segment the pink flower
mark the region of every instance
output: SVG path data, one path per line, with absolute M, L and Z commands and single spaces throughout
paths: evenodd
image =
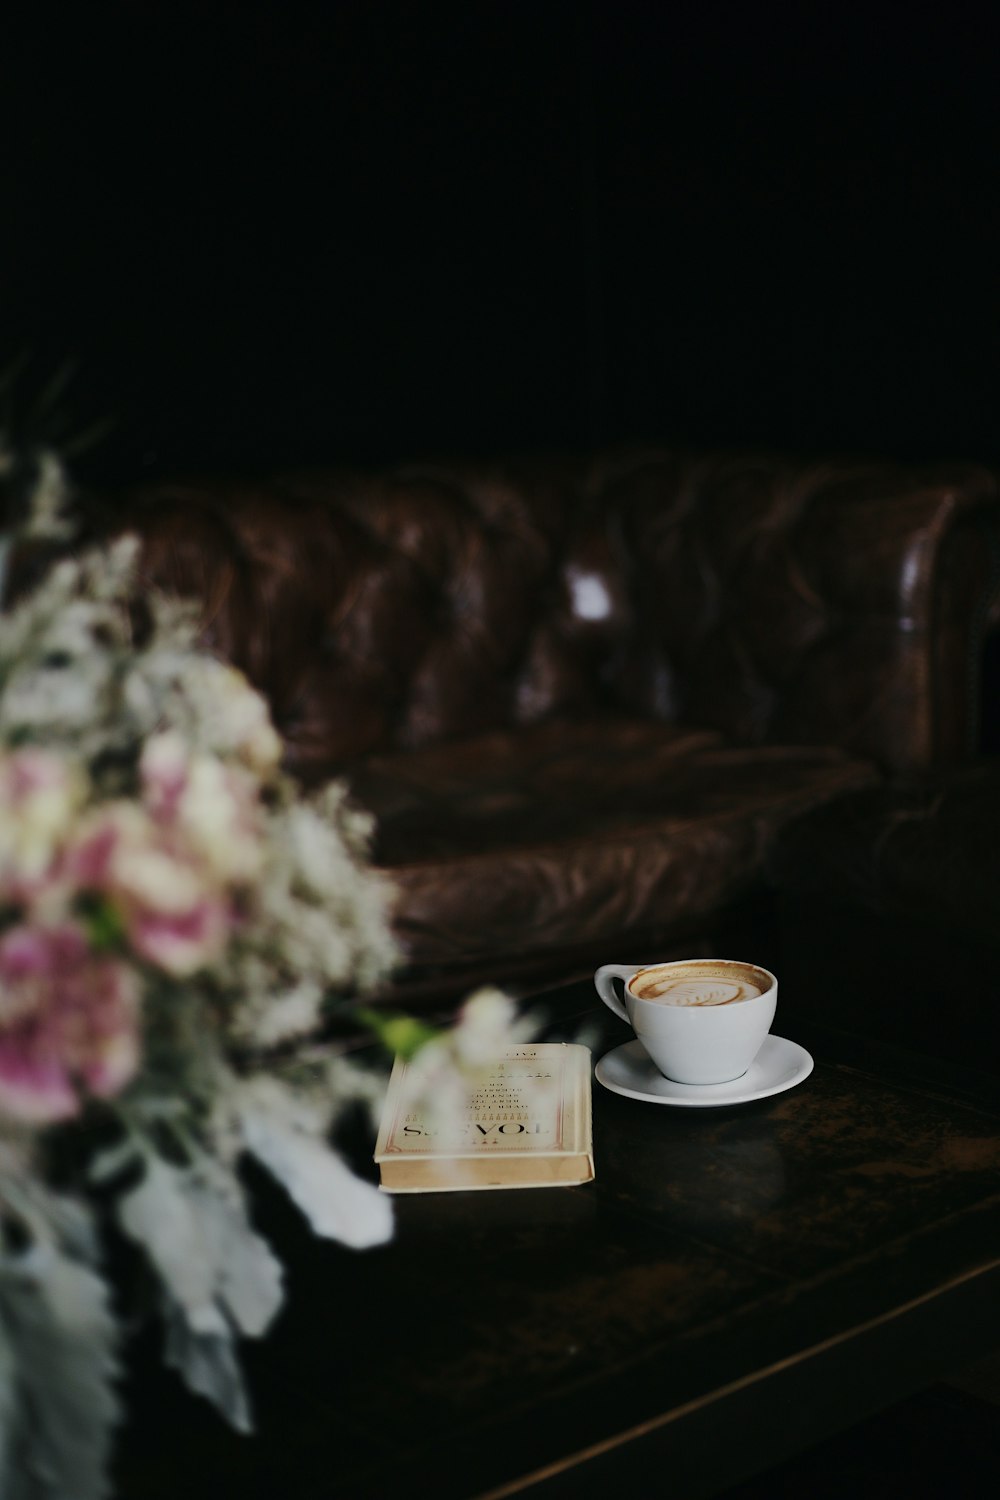
M 48 928 L 18 926 L 0 936 L 0 1109 L 23 1120 L 45 1123 L 76 1115 L 84 1094 L 108 1097 L 118 1094 L 136 1072 L 139 1059 L 139 993 L 136 973 L 120 961 L 91 953 L 82 929 L 70 923 Z
M 152 736 L 143 748 L 140 765 L 144 803 L 158 822 L 169 823 L 176 819 L 183 796 L 188 787 L 190 758 L 185 744 L 177 734 L 167 732 Z
M 215 882 L 245 885 L 259 875 L 263 860 L 260 806 L 260 784 L 257 778 L 242 766 L 228 765 L 217 756 L 192 750 L 177 733 L 169 731 L 152 736 L 145 744 L 140 761 L 143 805 L 155 822 L 176 844 L 179 840 Z
M 188 977 L 222 954 L 228 941 L 233 924 L 229 904 L 218 898 L 205 897 L 181 912 L 172 914 L 134 907 L 130 914 L 129 937 L 136 954 L 175 978 Z
M 98 808 L 84 823 L 66 858 L 67 871 L 75 887 L 104 895 L 120 917 L 127 940 L 137 956 L 177 978 L 188 977 L 218 959 L 224 952 L 235 921 L 230 895 L 192 849 L 182 829 L 159 825 L 147 811 L 133 803 L 117 802 Z

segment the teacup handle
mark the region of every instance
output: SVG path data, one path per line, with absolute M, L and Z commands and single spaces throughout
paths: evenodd
M 618 1016 L 628 1024 L 631 1024 L 625 1007 L 615 991 L 613 981 L 616 977 L 626 981 L 640 969 L 640 965 L 605 964 L 599 967 L 594 974 L 594 982 L 598 994 L 605 1004 Z

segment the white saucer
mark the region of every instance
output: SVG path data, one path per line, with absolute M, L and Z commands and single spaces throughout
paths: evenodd
M 769 1033 L 752 1065 L 743 1076 L 729 1082 L 711 1085 L 686 1085 L 669 1080 L 660 1073 L 638 1040 L 620 1045 L 602 1057 L 596 1065 L 595 1076 L 605 1088 L 626 1097 L 650 1103 L 692 1107 L 715 1107 L 741 1104 L 783 1092 L 804 1080 L 813 1071 L 813 1058 L 802 1046 Z

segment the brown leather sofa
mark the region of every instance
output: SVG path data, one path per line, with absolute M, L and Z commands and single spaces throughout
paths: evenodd
M 807 465 L 777 456 L 685 456 L 648 447 L 575 458 L 416 464 L 379 472 L 300 473 L 244 482 L 154 484 L 124 498 L 128 524 L 142 531 L 149 578 L 202 599 L 205 637 L 265 690 L 286 743 L 288 767 L 307 782 L 342 774 L 379 822 L 374 854 L 398 885 L 397 927 L 408 957 L 397 986 L 408 995 L 457 993 L 483 978 L 524 985 L 585 970 L 596 961 L 678 951 L 710 934 L 721 915 L 762 886 L 777 835 L 808 812 L 885 778 L 963 759 L 977 737 L 974 691 L 998 525 L 997 487 L 987 470 L 969 466 L 917 469 L 845 460 Z

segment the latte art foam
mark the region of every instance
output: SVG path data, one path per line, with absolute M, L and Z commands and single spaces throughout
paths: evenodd
M 635 997 L 643 1000 L 685 1007 L 712 1007 L 732 1004 L 761 996 L 767 986 L 764 976 L 752 969 L 734 965 L 705 963 L 642 970 L 633 977 L 629 987 Z

